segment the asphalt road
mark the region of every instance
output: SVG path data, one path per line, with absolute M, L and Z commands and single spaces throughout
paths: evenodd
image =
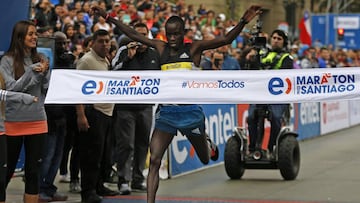
M 314 202 L 347 203 L 360 203 L 360 126 L 354 127 L 319 137 L 300 142 L 301 156 L 301 166 L 299 174 L 296 180 L 292 181 L 284 181 L 281 176 L 279 170 L 246 170 L 242 180 L 230 180 L 227 176 L 223 164 L 208 169 L 166 180 L 161 180 L 158 195 L 159 198 L 182 199 L 192 198 L 194 203 L 198 199 L 220 199 L 250 202 L 276 203 L 293 202 L 305 203 Z M 16 178 L 9 184 L 7 202 L 22 202 L 23 184 L 20 178 Z M 69 202 L 80 202 L 80 194 L 69 194 Z M 56 183 L 60 190 L 58 191 L 67 193 L 68 188 L 68 184 Z M 146 193 L 133 193 L 129 198 L 145 197 Z M 120 198 L 118 202 L 126 202 Z M 116 185 L 109 185 L 115 189 Z

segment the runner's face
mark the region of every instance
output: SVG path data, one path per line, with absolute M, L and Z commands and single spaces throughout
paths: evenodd
M 178 48 L 183 42 L 184 35 L 184 31 L 181 28 L 179 23 L 169 23 L 171 24 L 167 24 L 166 31 L 166 35 L 168 43 L 172 48 Z

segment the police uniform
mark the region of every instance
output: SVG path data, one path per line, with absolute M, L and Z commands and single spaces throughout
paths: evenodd
M 276 51 L 275 50 L 271 50 L 264 54 L 260 52 L 260 55 L 263 54 L 260 58 L 261 65 L 261 69 L 293 69 L 293 61 L 292 57 L 289 53 L 284 50 L 280 50 Z M 270 137 L 268 145 L 268 149 L 271 153 L 276 142 L 276 140 L 281 128 L 282 123 L 281 122 L 283 118 L 284 113 L 288 110 L 289 106 L 288 104 L 269 104 L 268 107 L 271 113 L 271 117 L 270 120 L 271 124 L 271 128 Z M 250 140 L 249 150 L 251 151 L 255 150 L 256 145 L 257 131 L 257 119 L 254 113 L 256 109 L 256 104 L 250 104 L 248 112 L 249 113 L 248 120 L 248 128 L 249 132 Z
M 284 51 L 279 52 L 273 51 L 269 51 L 265 56 L 261 57 L 261 65 L 262 69 L 292 69 L 293 67 L 293 61 L 292 56 L 288 53 Z

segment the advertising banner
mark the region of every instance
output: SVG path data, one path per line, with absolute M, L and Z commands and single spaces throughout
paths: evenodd
M 350 100 L 349 103 L 349 108 L 350 124 L 351 126 L 356 125 L 360 123 L 360 100 Z
M 320 104 L 321 116 L 321 132 L 319 133 L 324 134 L 329 133 L 334 131 L 346 128 L 350 126 L 349 121 L 349 102 L 347 101 L 330 101 L 326 102 L 321 102 Z
M 302 103 L 294 104 L 295 117 L 294 124 L 294 130 L 298 133 L 299 137 L 297 137 L 301 140 L 320 135 L 320 106 L 319 102 L 305 102 L 307 103 Z
M 232 135 L 233 130 L 237 123 L 236 105 L 228 104 L 224 104 L 220 105 L 202 105 L 206 116 L 206 130 L 211 140 L 218 145 L 219 151 L 219 159 L 215 162 L 211 160 L 207 166 L 201 163 L 193 147 L 187 139 L 187 138 L 179 133 L 174 138 L 171 144 L 170 149 L 170 172 L 171 176 L 182 174 L 201 169 L 202 168 L 211 166 L 218 163 L 223 162 L 223 154 L 225 147 L 226 140 Z
M 227 104 L 266 103 L 285 103 L 322 101 L 356 99 L 360 99 L 360 68 L 349 68 L 345 70 L 341 68 L 333 68 L 331 69 L 302 69 L 251 71 L 252 70 L 234 71 L 115 71 L 52 70 L 50 84 L 45 103 L 52 103 L 168 103 Z

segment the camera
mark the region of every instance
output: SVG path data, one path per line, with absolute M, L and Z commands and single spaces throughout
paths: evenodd
M 251 49 L 255 51 L 255 53 L 250 56 L 247 60 L 249 60 L 244 64 L 244 68 L 252 70 L 265 69 L 262 67 L 261 58 L 262 58 L 266 55 L 268 51 L 266 47 L 267 41 L 266 37 L 261 37 L 260 35 L 262 28 L 262 22 L 259 18 L 251 31 L 250 30 L 251 37 L 248 41 L 251 48 Z
M 133 43 L 128 46 L 128 48 L 132 48 L 141 46 L 143 44 L 139 42 L 135 42 L 137 43 Z
M 261 37 L 259 36 L 261 32 L 262 28 L 262 20 L 261 22 L 259 18 L 254 26 L 254 28 L 251 32 L 252 37 L 249 39 L 249 43 L 250 45 L 255 47 L 258 50 L 260 50 L 266 47 L 266 39 L 265 37 Z
M 219 67 L 221 59 L 214 59 L 214 65 L 217 67 Z

